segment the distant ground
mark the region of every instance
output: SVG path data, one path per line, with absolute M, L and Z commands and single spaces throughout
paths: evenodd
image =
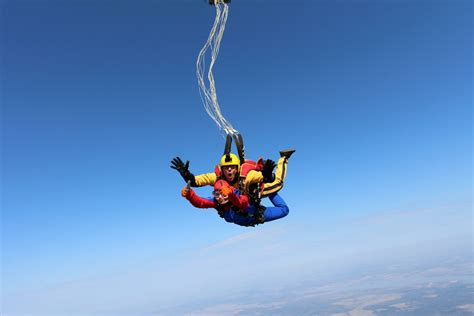
M 153 315 L 165 315 L 212 316 L 223 315 L 238 316 L 257 315 L 264 316 L 323 315 L 340 316 L 401 315 L 474 315 L 474 284 L 470 259 L 460 261 L 420 266 L 415 269 L 411 267 L 372 267 L 352 275 L 341 275 L 333 279 L 329 278 L 324 281 L 309 280 L 296 286 L 252 293 L 248 292 L 233 296 L 226 299 L 213 299 L 156 311 Z
M 199 316 L 228 315 L 238 316 L 251 315 L 322 315 L 343 316 L 347 315 L 356 316 L 383 315 L 474 315 L 474 285 L 456 281 L 442 283 L 428 284 L 404 288 L 382 289 L 362 290 L 351 293 L 351 291 L 335 292 L 321 288 L 303 290 L 299 293 L 287 293 L 281 292 L 263 296 L 259 298 L 254 295 L 246 297 L 235 298 L 231 300 L 205 305 L 190 307 L 182 307 L 171 310 L 159 312 L 155 315 L 170 315 L 174 314 Z

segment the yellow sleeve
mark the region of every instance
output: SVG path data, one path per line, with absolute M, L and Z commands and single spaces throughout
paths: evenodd
M 214 173 L 205 173 L 207 174 L 203 174 L 195 176 L 195 182 L 198 187 L 204 186 L 207 185 L 214 185 L 217 180 L 217 175 Z
M 249 171 L 245 179 L 244 184 L 244 188 L 245 192 L 248 192 L 248 189 L 251 184 L 259 183 L 263 181 L 263 176 L 261 172 L 253 170 Z

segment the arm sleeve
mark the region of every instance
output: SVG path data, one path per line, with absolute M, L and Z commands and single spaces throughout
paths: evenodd
M 197 175 L 193 178 L 195 178 L 195 182 L 198 187 L 204 186 L 207 185 L 214 185 L 217 180 L 217 175 L 214 173 L 209 173 L 205 174 Z
M 248 192 L 248 189 L 251 184 L 259 183 L 263 181 L 263 176 L 261 172 L 253 170 L 251 170 L 247 175 L 244 182 L 244 192 Z
M 233 193 L 230 196 L 229 194 L 229 199 L 233 205 L 243 210 L 243 209 L 247 209 L 249 206 L 249 201 L 247 196 L 245 195 L 241 195 Z
M 211 200 L 203 198 L 199 196 L 191 189 L 186 197 L 186 198 L 194 207 L 199 208 L 214 208 L 217 206 L 215 202 Z

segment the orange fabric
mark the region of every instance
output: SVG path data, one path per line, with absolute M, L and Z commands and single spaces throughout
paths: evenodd
M 233 193 L 233 189 L 229 186 L 227 185 L 223 185 L 225 186 L 222 186 L 221 190 L 221 194 L 225 196 L 228 196 Z
M 218 191 L 219 190 L 223 196 L 228 196 L 233 193 L 233 188 L 229 185 L 227 181 L 220 179 L 214 185 L 214 190 Z
M 189 188 L 188 190 L 185 186 L 181 191 L 182 198 L 183 197 L 187 197 L 189 190 Z

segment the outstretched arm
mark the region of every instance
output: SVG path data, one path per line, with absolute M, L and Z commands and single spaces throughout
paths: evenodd
M 174 157 L 171 162 L 171 168 L 177 170 L 186 182 L 190 181 L 192 187 L 199 187 L 207 185 L 214 185 L 217 179 L 217 175 L 214 173 L 208 173 L 194 176 L 189 170 L 189 160 L 184 163 L 180 157 Z
M 195 186 L 199 187 L 209 185 L 214 185 L 217 180 L 217 175 L 214 173 L 207 173 L 205 174 L 197 175 L 194 177 L 195 181 Z
M 198 186 L 196 184 L 194 175 L 189 171 L 189 160 L 184 163 L 183 162 L 180 157 L 176 157 L 172 159 L 171 164 L 171 168 L 177 170 L 186 182 L 190 181 L 192 187 Z
M 217 207 L 217 204 L 212 200 L 203 198 L 197 195 L 193 190 L 188 187 L 182 188 L 181 195 L 184 197 L 195 207 L 198 208 L 213 208 Z

